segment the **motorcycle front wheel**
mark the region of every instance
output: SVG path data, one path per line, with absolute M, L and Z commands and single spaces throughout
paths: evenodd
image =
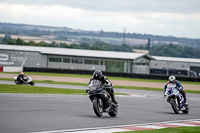
M 176 101 L 175 100 L 177 99 L 171 98 L 171 103 L 170 101 L 173 111 L 177 114 L 179 114 L 179 107 Z
M 17 80 L 13 81 L 16 83 L 14 84 L 20 85 L 20 82 Z
M 95 114 L 99 117 L 101 117 L 103 114 L 103 106 L 102 99 L 93 99 L 93 107 Z

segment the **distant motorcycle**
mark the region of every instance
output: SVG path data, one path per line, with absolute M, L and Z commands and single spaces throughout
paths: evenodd
M 114 103 L 113 102 L 110 95 L 106 89 L 106 87 L 109 87 L 105 85 L 102 85 L 100 81 L 98 80 L 92 80 L 88 87 L 88 90 L 87 88 L 86 93 L 89 93 L 89 97 L 93 104 L 93 108 L 95 113 L 98 117 L 101 117 L 103 114 L 103 112 L 107 112 L 111 117 L 115 117 L 117 115 L 118 111 L 118 105 L 117 105 Z
M 14 77 L 14 81 L 17 85 L 26 84 L 24 85 L 29 85 L 29 84 L 33 86 L 36 84 L 33 82 L 31 77 L 24 76 L 24 79 L 17 79 L 17 77 Z
M 185 114 L 188 114 L 189 112 L 189 106 L 187 105 L 185 105 L 183 96 L 177 89 L 175 84 L 168 84 L 167 88 L 164 95 L 166 95 L 163 97 L 167 96 L 167 102 L 169 102 L 170 103 L 173 110 L 176 114 L 180 113 L 178 112 L 181 111 Z

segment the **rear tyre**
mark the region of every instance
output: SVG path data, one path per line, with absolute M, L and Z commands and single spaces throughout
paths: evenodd
M 189 107 L 185 107 L 186 109 L 182 111 L 184 114 L 188 114 L 189 112 Z
M 179 108 L 177 104 L 178 103 L 176 103 L 174 98 L 171 99 L 171 104 L 173 111 L 177 114 L 179 114 Z
M 114 106 L 116 107 L 112 107 L 111 111 L 107 113 L 112 117 L 115 117 L 118 113 L 118 106 Z
M 93 107 L 95 114 L 99 117 L 101 117 L 103 114 L 103 104 L 101 99 L 93 99 Z

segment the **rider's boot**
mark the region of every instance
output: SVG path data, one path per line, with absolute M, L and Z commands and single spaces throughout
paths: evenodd
M 189 104 L 187 103 L 186 92 L 182 90 L 179 92 L 183 95 L 184 99 L 184 103 L 187 107 Z
M 118 104 L 118 103 L 115 98 L 114 91 L 113 87 L 111 87 L 109 91 L 109 93 L 113 102 L 116 104 Z
M 187 103 L 186 92 L 184 90 L 183 93 L 182 93 L 184 98 L 184 102 L 186 106 L 190 105 Z
M 115 104 L 119 104 L 118 103 L 116 100 L 114 95 L 111 95 L 112 100 Z
M 184 97 L 184 102 L 186 106 L 190 105 L 187 103 L 187 99 L 188 98 Z

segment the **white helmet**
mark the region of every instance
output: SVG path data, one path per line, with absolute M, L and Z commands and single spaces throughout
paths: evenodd
M 172 75 L 172 76 L 169 77 L 169 82 L 171 83 L 175 83 L 176 77 Z

